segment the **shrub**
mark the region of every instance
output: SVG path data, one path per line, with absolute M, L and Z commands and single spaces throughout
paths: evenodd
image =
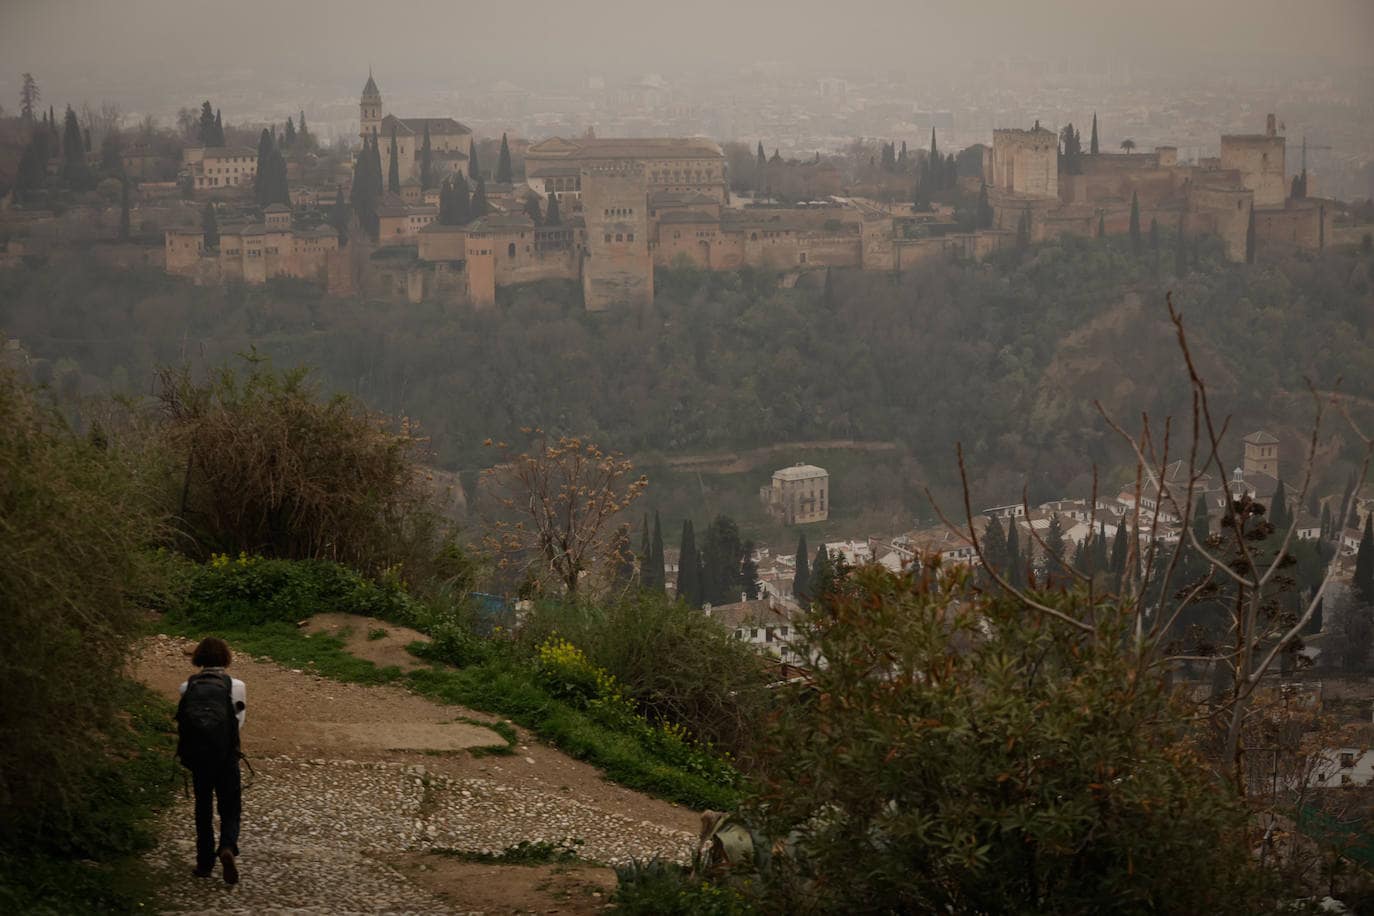
M 753 816 L 769 836 L 797 839 L 778 869 L 795 869 L 792 880 L 779 876 L 774 898 L 834 912 L 1256 912 L 1263 908 L 1264 882 L 1248 852 L 1244 806 L 1198 756 L 1157 669 L 1141 668 L 1126 646 L 1134 610 L 1075 592 L 1040 593 L 1036 599 L 1076 620 L 1093 619 L 1087 631 L 1049 617 L 1013 597 L 983 593 L 970 586 L 967 569 L 894 574 L 875 566 L 861 569 L 847 586 L 826 595 L 809 622 L 809 648 L 828 661 L 813 672 L 814 683 L 786 693 L 788 715 L 773 729 L 768 787 L 753 801 Z
M 395 432 L 385 418 L 368 412 L 344 396 L 323 400 L 304 369 L 276 374 L 257 357 L 250 357 L 251 368 L 243 377 L 225 368 L 207 385 L 194 384 L 186 370 L 160 373 L 165 439 L 171 451 L 183 457 L 180 516 L 201 557 L 213 553 L 258 553 L 279 558 L 337 560 L 375 574 L 403 562 L 408 575 L 424 575 L 437 547 L 437 523 L 430 491 L 415 462 L 419 443 L 405 420 Z
M 750 762 L 760 723 L 769 710 L 768 675 L 758 656 L 715 621 L 680 603 L 669 603 L 664 597 L 643 593 L 600 604 L 564 602 L 538 603 L 522 628 L 522 643 L 535 647 L 556 633 L 584 651 L 589 661 L 613 676 L 635 708 L 651 722 L 676 722 L 703 741 Z
M 630 916 L 747 916 L 759 910 L 740 888 L 726 884 L 717 884 L 693 874 L 681 866 L 658 859 L 635 861 L 616 867 L 618 885 L 612 901 L 613 912 Z
M 92 776 L 103 766 L 103 735 L 116 728 L 117 684 L 140 617 L 132 596 L 147 573 L 137 554 L 158 532 L 145 483 L 119 453 L 74 435 L 6 373 L 0 371 L 0 587 L 0 617 L 6 626 L 0 648 L 0 842 L 24 841 L 25 845 L 73 832 L 78 812 L 87 807 Z
M 425 612 L 394 580 L 376 581 L 342 565 L 324 560 L 304 561 L 279 560 L 243 555 L 233 559 L 218 553 L 192 573 L 175 615 L 197 625 L 222 628 L 246 627 L 275 622 L 294 623 L 317 612 L 341 612 L 379 618 L 412 626 Z

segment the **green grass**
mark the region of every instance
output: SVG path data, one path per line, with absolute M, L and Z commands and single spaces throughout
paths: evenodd
M 153 874 L 140 857 L 154 842 L 152 819 L 182 784 L 180 766 L 174 761 L 175 735 L 173 706 L 139 684 L 116 682 L 127 727 L 115 730 L 105 741 L 109 763 L 95 771 L 74 821 L 52 842 L 30 842 L 21 849 L 0 849 L 0 912 L 35 914 L 124 913 L 145 909 L 158 890 Z M 98 752 L 95 738 L 91 752 Z
M 531 730 L 548 744 L 602 769 L 609 779 L 627 787 L 691 808 L 731 809 L 741 798 L 737 789 L 724 787 L 660 760 L 634 738 L 601 725 L 568 704 L 550 696 L 539 686 L 529 665 L 497 654 L 485 661 L 463 668 L 433 666 L 404 673 L 396 666 L 381 667 L 345 652 L 342 640 L 332 636 L 306 634 L 293 624 L 274 622 L 252 627 L 213 630 L 169 616 L 164 622 L 168 630 L 194 639 L 212 633 L 227 640 L 234 650 L 271 659 L 279 664 L 338 680 L 371 685 L 401 683 L 423 696 L 447 704 L 460 705 L 504 717 Z M 480 723 L 499 731 L 496 724 Z

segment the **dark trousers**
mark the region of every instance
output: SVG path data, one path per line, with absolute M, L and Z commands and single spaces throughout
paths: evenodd
M 219 849 L 229 849 L 237 855 L 241 816 L 241 780 L 238 759 L 236 755 L 223 764 L 193 769 L 192 774 L 194 793 L 198 867 L 204 869 L 212 867 Z M 215 842 L 212 802 L 217 797 L 221 828 L 219 843 Z

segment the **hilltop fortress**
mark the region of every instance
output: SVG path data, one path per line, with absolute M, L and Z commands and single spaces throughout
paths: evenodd
M 828 193 L 801 206 L 747 205 L 731 199 L 725 156 L 717 143 L 701 138 L 549 138 L 527 147 L 524 184 L 485 186 L 494 210 L 464 225 L 445 225 L 438 217 L 438 189 L 419 187 L 419 149 L 427 132 L 439 175 L 471 175 L 472 132 L 453 118 L 401 118 L 385 113 L 377 85 L 370 73 L 360 100 L 359 137 L 379 137 L 385 174 L 394 132 L 404 188 L 383 201 L 379 242 L 351 240 L 352 258 L 324 228 L 296 229 L 278 212 L 263 226 L 250 225 L 217 253 L 203 252 L 190 228 L 167 231 L 166 270 L 207 281 L 238 279 L 256 283 L 279 274 L 318 280 L 333 289 L 408 300 L 464 299 L 480 306 L 495 303 L 497 288 L 536 280 L 563 279 L 580 283 L 588 310 L 652 302 L 655 268 L 683 262 L 714 271 L 756 266 L 790 274 L 828 266 L 899 272 L 932 257 L 979 259 L 1001 248 L 1063 236 L 1127 233 L 1134 199 L 1141 225 L 1219 237 L 1232 260 L 1244 260 L 1258 248 L 1278 246 L 1318 251 L 1330 238 L 1333 209 L 1326 200 L 1288 197 L 1284 141 L 1271 114 L 1263 134 L 1221 136 L 1220 157 L 1181 164 L 1173 146 L 1140 153 L 1084 154 L 1067 170 L 1056 133 L 1045 128 L 994 130 L 991 146 L 973 148 L 981 157 L 981 174 L 959 177 L 965 195 L 986 190 L 992 225 L 962 230 L 945 216 L 861 197 Z M 543 213 L 557 197 L 560 220 L 536 222 L 526 211 L 529 196 L 538 196 Z M 837 185 L 832 166 L 817 166 L 816 175 Z

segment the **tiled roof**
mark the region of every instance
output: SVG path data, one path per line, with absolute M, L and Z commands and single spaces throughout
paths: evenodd
M 800 464 L 775 471 L 773 475 L 774 479 L 789 480 L 807 479 L 824 476 L 828 476 L 828 472 L 822 468 L 811 465 Z

